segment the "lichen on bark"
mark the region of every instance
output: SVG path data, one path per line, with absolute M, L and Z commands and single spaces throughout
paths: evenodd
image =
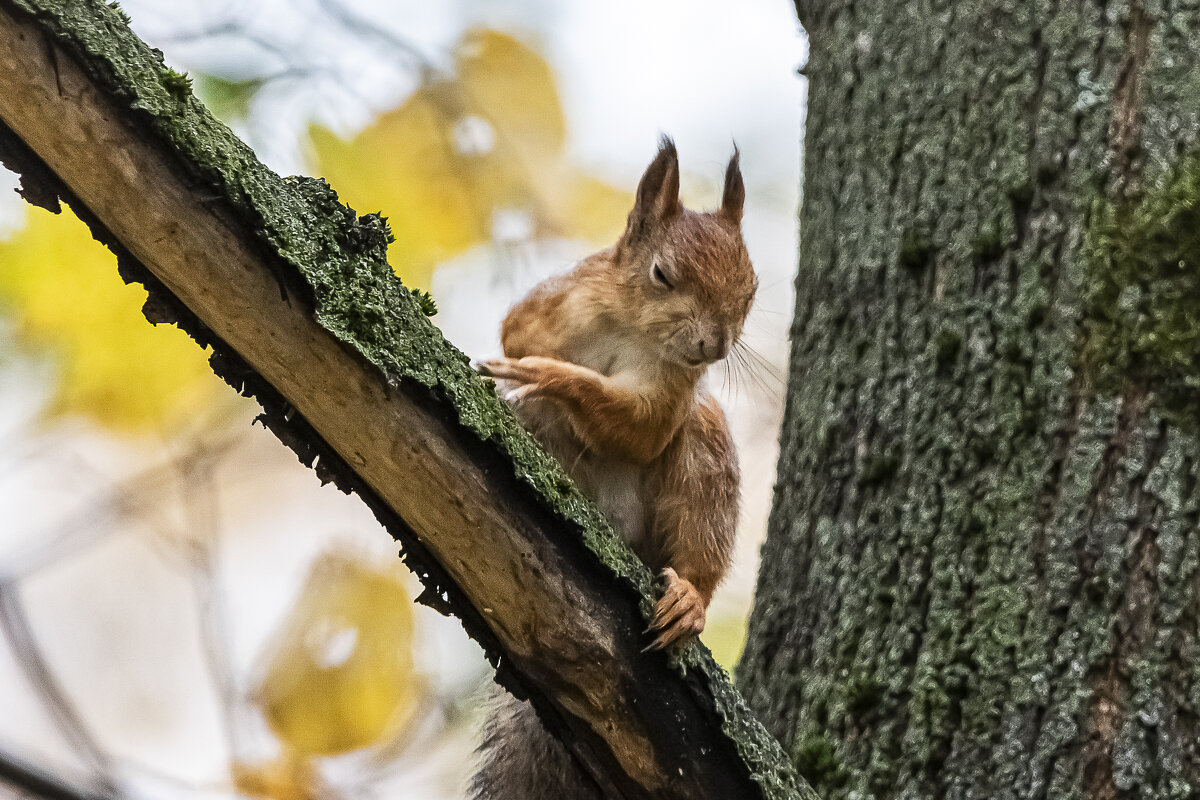
M 1097 200 L 1091 212 L 1085 254 L 1090 268 L 1082 356 L 1083 366 L 1097 391 L 1118 394 L 1130 380 L 1149 388 L 1174 425 L 1194 429 L 1200 422 L 1200 153 L 1187 153 L 1143 195 L 1134 201 Z

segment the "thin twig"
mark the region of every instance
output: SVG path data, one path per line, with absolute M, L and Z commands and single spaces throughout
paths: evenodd
M 0 782 L 15 788 L 21 794 L 46 800 L 107 800 L 118 796 L 109 792 L 80 788 L 15 757 L 0 751 Z
M 373 38 L 405 56 L 411 65 L 415 64 L 420 73 L 422 84 L 430 82 L 435 76 L 437 71 L 432 62 L 412 43 L 359 16 L 335 0 L 317 0 L 316 6 L 334 19 L 350 32 L 362 38 Z
M 232 663 L 231 636 L 228 627 L 228 611 L 221 591 L 219 561 L 220 530 L 215 483 L 212 476 L 213 462 L 218 453 L 207 451 L 201 446 L 191 447 L 192 457 L 176 460 L 184 508 L 190 533 L 186 554 L 191 582 L 197 603 L 202 645 L 208 670 L 220 697 L 224 730 L 231 756 L 235 761 L 242 755 L 238 733 L 239 693 Z
M 10 585 L 0 585 L 0 629 L 8 640 L 21 668 L 39 696 L 59 731 L 91 768 L 95 779 L 102 794 L 112 798 L 118 795 L 110 759 L 89 732 L 78 712 L 43 657 L 15 588 Z
M 105 490 L 98 497 L 82 503 L 79 511 L 71 514 L 65 521 L 55 524 L 51 529 L 30 538 L 35 544 L 27 549 L 5 557 L 0 565 L 0 584 L 10 584 L 52 563 L 65 553 L 77 554 L 83 545 L 103 536 L 106 525 L 128 519 L 146 507 L 157 508 L 160 504 L 165 482 L 177 474 L 179 462 L 192 456 L 194 452 L 190 449 L 177 458 L 141 471 Z M 210 453 L 223 453 L 232 449 L 242 437 L 238 432 L 216 442 L 202 445 Z

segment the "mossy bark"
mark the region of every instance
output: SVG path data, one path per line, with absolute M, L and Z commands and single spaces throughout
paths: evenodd
M 1200 202 L 1196 152 L 1200 123 L 1200 9 L 1195 2 L 1056 2 L 1017 0 L 911 3 L 839 0 L 797 4 L 812 43 L 801 248 L 788 396 L 776 497 L 740 681 L 749 701 L 826 798 L 1170 798 L 1200 796 L 1200 507 L 1198 500 L 1200 349 L 1197 345 Z

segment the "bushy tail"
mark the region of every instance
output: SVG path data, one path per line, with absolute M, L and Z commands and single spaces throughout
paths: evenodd
M 564 747 L 545 730 L 530 704 L 502 692 L 495 700 L 484 728 L 483 739 L 479 749 L 479 767 L 472 779 L 468 792 L 469 800 L 604 800 L 593 780 L 581 770 Z

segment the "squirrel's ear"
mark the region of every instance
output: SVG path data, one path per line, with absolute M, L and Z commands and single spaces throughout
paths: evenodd
M 735 143 L 733 154 L 729 162 L 726 172 L 720 213 L 736 224 L 740 224 L 743 214 L 743 208 L 745 196 L 745 190 L 740 167 L 740 155 Z
M 647 224 L 663 220 L 679 212 L 679 169 L 677 152 L 673 141 L 664 135 L 660 140 L 658 153 L 646 170 L 637 187 L 635 206 L 631 214 L 631 221 L 635 230 L 641 229 Z

